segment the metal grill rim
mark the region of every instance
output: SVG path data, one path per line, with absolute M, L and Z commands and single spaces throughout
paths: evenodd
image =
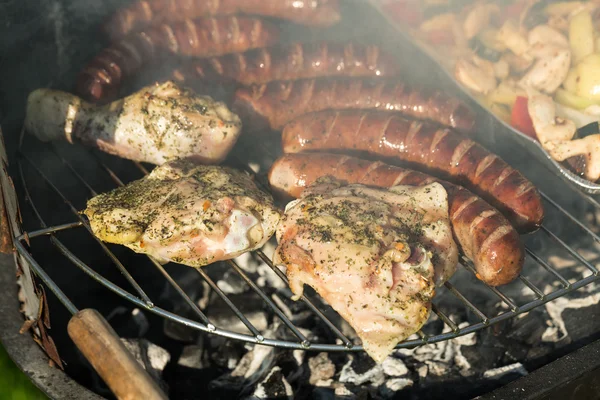
M 16 162 L 27 202 L 40 222 L 40 229 L 24 233 L 15 239 L 15 248 L 29 262 L 32 269 L 71 313 L 75 313 L 77 308 L 28 251 L 31 240 L 43 237 L 49 237 L 51 244 L 75 266 L 112 292 L 141 308 L 165 318 L 200 331 L 242 341 L 290 349 L 329 351 L 361 351 L 363 346 L 354 344 L 306 295 L 300 299 L 329 329 L 340 343 L 311 343 L 299 329 L 256 283 L 251 280 L 233 259 L 227 262 L 238 275 L 255 291 L 298 341 L 266 338 L 245 316 L 203 269 L 196 269 L 201 276 L 248 329 L 251 334 L 244 334 L 220 328 L 211 323 L 209 319 L 166 270 L 155 260 L 148 256 L 151 262 L 188 305 L 201 322 L 173 313 L 154 304 L 124 266 L 105 244 L 94 237 L 105 253 L 113 262 L 136 291 L 137 296 L 109 281 L 80 260 L 56 237 L 56 233 L 71 229 L 86 229 L 91 235 L 91 228 L 70 201 L 23 150 L 23 131 Z M 411 348 L 425 344 L 439 342 L 468 334 L 532 310 L 548 302 L 572 292 L 600 279 L 599 270 L 563 241 L 545 225 L 540 231 L 569 253 L 571 257 L 589 270 L 591 274 L 571 283 L 546 261 L 530 249 L 525 248 L 529 257 L 557 280 L 561 287 L 547 294 L 537 287 L 525 276 L 519 275 L 518 279 L 536 298 L 523 305 L 518 305 L 500 290 L 478 281 L 507 306 L 508 310 L 489 317 L 448 281 L 443 287 L 481 320 L 461 328 L 433 302 L 432 311 L 451 331 L 432 335 L 417 331 L 418 338 L 406 340 L 395 348 Z M 48 227 L 31 198 L 23 169 L 23 163 L 30 164 L 46 185 L 65 201 L 79 221 Z M 577 225 L 596 242 L 600 243 L 600 237 L 548 196 L 542 193 L 543 200 Z M 56 156 L 82 185 L 95 195 L 95 191 L 77 171 L 60 153 L 54 145 L 49 145 Z M 121 180 L 100 158 L 95 152 L 90 150 L 91 155 L 118 187 L 124 184 Z M 267 264 L 283 282 L 287 284 L 285 274 L 259 249 L 254 253 Z M 461 265 L 471 273 L 475 273 L 472 263 L 463 257 Z M 146 168 L 137 162 L 132 164 L 144 174 L 148 174 Z M 584 199 L 592 204 L 597 204 L 590 196 L 577 191 Z

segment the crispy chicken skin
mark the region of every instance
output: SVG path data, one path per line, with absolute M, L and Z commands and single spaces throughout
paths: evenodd
M 39 89 L 29 94 L 25 124 L 26 130 L 43 141 L 66 140 L 72 143 L 77 141 L 120 157 L 159 165 L 175 159 L 190 157 L 207 164 L 222 162 L 236 142 L 241 130 L 241 122 L 238 116 L 230 111 L 227 106 L 206 96 L 200 96 L 168 80 L 161 84 L 149 86 L 127 97 L 104 106 L 94 106 L 69 93 L 47 89 Z
M 305 284 L 313 287 L 356 331 L 369 355 L 378 362 L 382 362 L 398 343 L 417 331 L 428 319 L 435 290 L 435 272 L 455 268 L 458 260 L 457 245 L 453 242 L 448 216 L 447 194 L 440 184 L 434 183 L 422 187 L 396 186 L 387 190 L 370 188 L 360 185 L 340 186 L 339 182 L 328 179 L 319 181 L 304 192 L 301 198 L 288 204 L 285 214 L 277 230 L 278 247 L 275 252 L 274 263 L 285 266 L 291 289 L 297 299 L 301 296 Z
M 217 261 L 231 259 L 245 252 L 262 247 L 274 233 L 281 215 L 273 205 L 271 196 L 259 190 L 247 174 L 229 168 L 213 166 L 203 166 L 189 160 L 178 160 L 160 166 L 146 177 L 111 192 L 99 195 L 89 200 L 85 211 L 95 235 L 103 241 L 124 245 L 139 253 L 145 253 L 164 263 L 171 261 L 194 267 L 200 267 Z

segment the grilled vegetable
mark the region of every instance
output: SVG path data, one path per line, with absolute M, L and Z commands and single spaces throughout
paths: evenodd
M 527 97 L 518 96 L 512 109 L 511 118 L 511 125 L 523 133 L 535 139 L 537 139 L 536 133 L 528 110 L 528 101 Z
M 594 46 L 595 42 L 594 37 L 594 31 L 591 13 L 588 11 L 582 11 L 574 16 L 570 21 L 569 30 L 569 38 L 572 51 L 575 61 L 581 60 L 594 52 Z
M 577 93 L 579 96 L 593 100 L 600 101 L 600 64 L 596 64 L 593 60 L 587 59 L 588 61 L 581 62 L 577 67 L 578 75 L 579 77 L 577 85 Z

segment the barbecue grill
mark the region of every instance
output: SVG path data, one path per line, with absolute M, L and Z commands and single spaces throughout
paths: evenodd
M 344 322 L 312 291 L 308 290 L 298 304 L 291 302 L 285 274 L 270 259 L 272 247 L 256 251 L 252 255 L 195 270 L 174 265 L 162 265 L 150 257 L 141 256 L 101 242 L 92 235 L 88 222 L 80 213 L 89 197 L 147 175 L 151 166 L 119 159 L 78 146 L 42 143 L 20 130 L 19 121 L 23 112 L 21 105 L 6 109 L 14 114 L 3 118 L 8 149 L 2 148 L 5 161 L 0 177 L 6 215 L 12 231 L 8 233 L 14 245 L 23 312 L 31 320 L 41 308 L 45 319 L 52 313 L 52 324 L 33 326 L 33 334 L 56 365 L 67 359 L 67 372 L 89 385 L 68 363 L 84 365 L 63 332 L 70 314 L 76 314 L 79 308 L 96 307 L 107 317 L 115 304 L 163 319 L 172 327 L 201 332 L 208 339 L 222 337 L 230 341 L 312 352 L 361 353 L 362 348 Z M 398 349 L 409 349 L 452 340 L 514 320 L 554 300 L 595 284 L 600 278 L 597 255 L 600 242 L 595 222 L 587 217 L 600 211 L 600 203 L 593 197 L 572 188 L 540 166 L 529 166 L 517 148 L 508 152 L 500 147 L 516 145 L 503 137 L 502 127 L 494 124 L 481 112 L 480 126 L 487 128 L 483 141 L 517 166 L 541 188 L 547 219 L 539 231 L 525 237 L 527 260 L 522 274 L 510 285 L 494 288 L 476 279 L 473 265 L 466 259 L 461 260 L 461 269 L 437 293 L 430 320 L 417 334 L 398 345 Z M 252 141 L 246 138 L 240 142 L 226 163 L 256 174 L 257 183 L 266 188 L 266 168 L 278 154 L 277 140 Z M 224 323 L 199 304 L 199 293 L 187 283 L 192 273 L 195 282 L 213 293 L 215 300 L 234 317 L 239 327 L 233 328 L 233 319 Z M 48 370 L 37 363 L 35 381 L 51 395 L 58 398 L 86 392 L 70 381 L 63 392 L 48 388 L 61 373 L 52 368 L 51 380 L 36 380 L 40 370 Z M 10 340 L 14 333 L 14 324 L 0 331 L 0 336 L 20 365 L 27 366 L 27 357 L 9 347 L 24 345 Z M 235 281 L 259 301 L 248 306 L 240 295 L 226 287 Z M 249 316 L 256 311 L 264 312 L 277 329 L 266 329 Z M 355 19 L 364 16 L 377 17 L 362 5 L 353 5 L 361 10 L 351 12 Z M 39 286 L 29 279 L 29 271 L 43 284 Z M 314 330 L 307 330 L 304 321 L 311 319 Z M 247 264 L 262 265 L 261 272 Z M 65 82 L 72 74 L 62 71 Z M 0 106 L 4 107 L 9 99 L 3 97 Z M 57 345 L 46 339 L 54 336 Z M 17 197 L 22 210 L 17 210 Z M 67 3 L 55 2 L 52 7 Z M 119 334 L 121 327 L 113 325 Z

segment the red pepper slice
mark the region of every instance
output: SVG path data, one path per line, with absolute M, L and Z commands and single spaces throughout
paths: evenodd
M 528 97 L 518 96 L 513 107 L 511 115 L 511 125 L 516 129 L 532 138 L 537 140 L 537 138 L 533 124 L 528 111 Z

